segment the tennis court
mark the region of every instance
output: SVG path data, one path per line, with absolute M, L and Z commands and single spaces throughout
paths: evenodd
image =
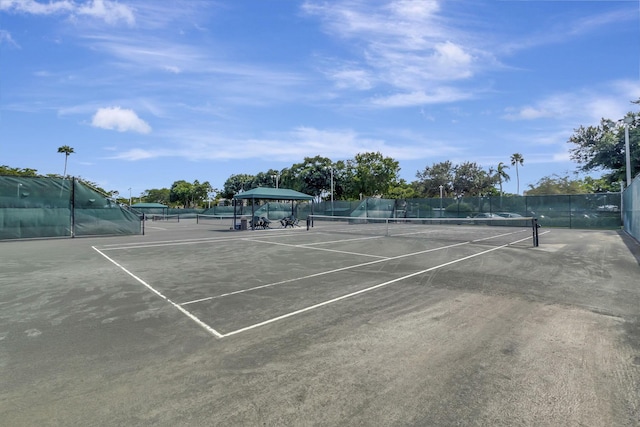
M 336 217 L 317 217 L 311 229 L 272 229 L 265 233 L 235 234 L 206 238 L 185 238 L 171 241 L 91 246 L 96 251 L 139 283 L 183 313 L 214 336 L 221 338 L 301 314 L 349 298 L 354 298 L 383 287 L 398 285 L 405 281 L 418 280 L 421 275 L 509 247 L 524 249 L 534 247 L 530 220 L 500 220 L 500 226 L 488 226 L 492 221 L 451 220 L 419 221 L 355 220 Z M 187 270 L 189 281 L 176 283 L 167 271 L 157 265 Z M 227 220 L 219 217 L 216 224 L 224 229 Z M 194 220 L 183 220 L 183 232 Z M 196 225 L 204 222 L 196 219 Z
M 0 369 L 4 390 L 0 392 L 0 415 L 12 425 L 448 425 L 456 424 L 529 425 L 638 425 L 640 418 L 637 396 L 640 381 L 639 244 L 616 231 L 539 230 L 539 247 L 535 246 L 530 224 L 480 223 L 465 219 L 455 222 L 393 221 L 314 221 L 313 227 L 234 231 L 231 218 L 193 219 L 148 222 L 145 236 L 134 236 L 9 242 L 0 244 L 4 266 L 0 281 L 2 292 Z

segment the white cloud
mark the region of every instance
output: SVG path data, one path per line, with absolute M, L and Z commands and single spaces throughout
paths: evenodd
M 40 15 L 45 15 L 63 12 L 71 12 L 75 7 L 72 1 L 66 0 L 51 1 L 46 3 L 41 3 L 34 0 L 4 0 L 0 2 L 0 10 L 13 11 L 21 13 L 26 13 Z
M 434 0 L 411 0 L 379 2 L 365 2 L 346 0 L 332 3 L 308 2 L 302 7 L 308 14 L 319 17 L 326 27 L 329 34 L 350 42 L 360 53 L 347 69 L 335 68 L 325 74 L 335 81 L 338 88 L 354 88 L 360 90 L 367 90 L 382 86 L 391 94 L 382 101 L 378 98 L 372 98 L 375 106 L 405 106 L 444 102 L 472 97 L 472 88 L 465 88 L 466 96 L 442 97 L 438 93 L 450 92 L 450 86 L 455 82 L 471 79 L 480 69 L 496 65 L 493 56 L 470 44 L 474 38 L 457 29 L 441 10 L 443 2 Z
M 23 13 L 39 15 L 68 14 L 69 16 L 82 15 L 100 19 L 109 24 L 115 24 L 123 20 L 127 25 L 132 25 L 136 22 L 131 8 L 116 1 L 108 0 L 91 0 L 83 2 L 76 2 L 68 0 L 53 0 L 45 3 L 34 0 L 0 0 L 0 10 L 18 13 Z
M 120 153 L 116 156 L 112 157 L 114 159 L 118 159 L 130 161 L 134 161 L 155 158 L 159 157 L 163 157 L 161 153 L 157 151 L 138 149 L 133 149 Z
M 434 0 L 397 0 L 389 5 L 388 8 L 397 16 L 412 20 L 423 20 L 427 18 L 440 10 L 439 2 Z
M 388 130 L 385 137 L 373 137 L 362 134 L 352 129 L 322 129 L 306 126 L 299 126 L 288 131 L 272 133 L 250 138 L 235 135 L 223 136 L 217 133 L 188 129 L 176 129 L 158 136 L 167 142 L 166 146 L 159 144 L 152 149 L 142 148 L 124 149 L 110 148 L 118 153 L 110 158 L 132 161 L 156 158 L 179 158 L 191 161 L 264 159 L 264 153 L 268 151 L 270 160 L 286 162 L 298 162 L 305 157 L 318 155 L 335 159 L 344 159 L 353 158 L 356 154 L 364 152 L 380 152 L 397 160 L 413 160 L 423 158 L 428 158 L 448 152 L 456 152 L 456 148 L 439 140 L 426 138 L 418 133 L 410 133 L 400 130 Z
M 470 99 L 473 95 L 468 92 L 449 87 L 439 87 L 432 92 L 418 91 L 407 93 L 400 93 L 384 97 L 378 97 L 371 100 L 372 105 L 379 107 L 402 107 L 418 105 L 450 103 L 466 99 Z
M 0 30 L 0 45 L 4 44 L 7 45 L 11 46 L 15 48 L 19 48 L 20 47 L 14 40 L 9 32 L 5 30 Z
M 581 88 L 573 92 L 558 93 L 546 96 L 531 104 L 515 108 L 511 107 L 507 109 L 503 118 L 510 120 L 526 120 L 549 119 L 570 121 L 574 123 L 573 128 L 579 124 L 590 125 L 599 123 L 601 118 L 616 120 L 623 117 L 627 112 L 633 110 L 630 101 L 637 100 L 640 96 L 640 82 L 628 80 L 621 80 L 607 83 L 597 87 Z
M 80 15 L 85 15 L 101 19 L 110 24 L 115 24 L 122 21 L 131 26 L 135 24 L 135 20 L 133 12 L 128 6 L 109 0 L 95 0 L 77 7 L 75 12 Z
M 174 74 L 179 74 L 181 73 L 181 69 L 179 67 L 175 66 L 164 66 L 163 68 L 167 71 Z
M 435 69 L 436 73 L 440 71 L 446 71 L 447 78 L 466 78 L 472 75 L 470 68 L 472 64 L 472 56 L 466 52 L 462 47 L 454 43 L 447 41 L 447 42 L 437 44 L 434 48 L 435 51 L 431 58 L 433 62 L 432 67 Z
M 362 90 L 372 89 L 373 85 L 370 74 L 365 70 L 357 69 L 345 69 L 343 70 L 337 70 L 329 73 L 331 78 L 336 82 L 336 87 L 341 89 L 348 88 Z
M 114 130 L 121 132 L 131 131 L 144 134 L 151 132 L 151 127 L 143 120 L 139 118 L 133 110 L 123 109 L 119 107 L 109 107 L 107 108 L 100 108 L 93 117 L 92 122 L 92 126 L 105 129 Z

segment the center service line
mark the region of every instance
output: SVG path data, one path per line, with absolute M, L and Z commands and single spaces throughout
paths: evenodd
M 426 253 L 468 244 L 471 242 L 462 242 L 442 247 L 434 248 L 412 253 L 386 258 L 376 260 L 338 268 L 336 269 L 315 273 L 305 276 L 288 279 L 281 281 L 258 286 L 246 289 L 239 290 L 217 295 L 184 302 L 179 305 L 186 305 L 203 302 L 233 295 L 245 293 L 257 290 L 293 282 L 335 273 L 352 269 L 371 265 L 383 262 L 419 255 Z M 298 247 L 297 245 L 293 245 L 294 247 Z
M 137 281 L 146 287 L 151 291 L 169 303 L 180 311 L 187 316 L 197 324 L 203 328 L 208 332 L 218 338 L 222 338 L 223 335 L 199 319 L 194 315 L 179 305 L 175 303 L 141 279 L 129 271 L 124 267 L 108 256 L 103 253 L 94 246 L 92 246 L 93 249 L 112 263 L 121 269 L 126 273 L 132 277 Z
M 230 332 L 221 335 L 226 337 L 250 330 L 256 328 L 290 317 L 346 299 L 364 293 L 422 274 L 447 266 L 466 260 L 500 249 L 504 248 L 516 243 L 530 239 L 530 236 L 513 242 L 492 248 L 478 253 L 454 260 L 420 271 L 401 277 L 364 289 L 348 294 L 326 301 L 292 312 L 249 326 Z

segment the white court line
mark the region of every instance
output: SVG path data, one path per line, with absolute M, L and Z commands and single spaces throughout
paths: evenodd
M 530 237 L 492 248 L 478 253 L 454 260 L 423 270 L 398 278 L 370 287 L 323 302 L 298 310 L 249 326 L 237 330 L 222 334 L 222 338 L 237 334 L 269 324 L 277 321 L 303 313 L 309 311 L 361 294 L 384 287 L 397 282 L 441 268 L 447 266 L 476 257 L 508 246 L 528 239 Z
M 218 338 L 222 338 L 223 335 L 199 319 L 194 315 L 179 305 L 180 304 L 175 303 L 141 279 L 129 271 L 124 267 L 109 257 L 99 250 L 94 246 L 92 246 L 93 249 L 112 263 L 121 269 L 126 273 L 132 277 L 137 281 L 146 287 L 154 293 L 169 303 L 180 311 L 208 332 Z
M 257 239 L 243 239 L 245 240 L 257 243 L 263 243 L 282 246 L 298 248 L 303 248 L 321 251 L 332 252 L 344 254 L 360 256 L 378 258 L 389 259 L 389 257 L 380 256 L 376 255 L 359 253 L 354 252 L 344 251 L 333 249 L 310 247 L 304 244 L 289 244 L 277 242 L 265 241 Z
M 101 250 L 111 249 L 112 246 L 117 248 L 121 247 L 125 248 L 129 246 L 134 246 L 148 244 L 158 244 L 171 243 L 190 242 L 194 242 L 216 240 L 231 240 L 231 237 L 209 237 L 207 238 L 181 239 L 173 240 L 163 240 L 155 241 L 144 243 L 137 242 L 125 243 L 111 244 L 101 245 Z
M 429 249 L 413 253 L 396 256 L 358 264 L 327 271 L 325 271 L 301 277 L 294 278 L 278 282 L 263 285 L 251 288 L 236 291 L 218 295 L 184 302 L 179 305 L 186 305 L 220 298 L 232 295 L 239 294 L 283 284 L 321 276 L 356 268 L 372 265 L 378 263 L 422 254 L 468 244 L 471 242 L 463 242 L 441 247 Z
M 368 237 L 364 237 L 349 239 L 345 239 L 330 241 L 318 242 L 312 243 L 308 243 L 300 244 L 305 247 L 310 246 L 328 244 L 339 243 L 355 241 L 364 240 L 376 239 L 381 238 L 386 236 L 370 236 Z M 330 233 L 318 232 L 316 233 L 321 234 L 328 234 Z
M 378 263 L 422 254 L 468 244 L 497 237 L 517 233 L 511 232 L 503 235 L 474 240 L 465 242 L 461 242 L 445 246 L 392 257 L 388 257 L 377 260 L 345 267 L 304 276 L 245 289 L 217 295 L 183 302 L 179 305 L 188 305 L 212 300 L 253 291 L 306 279 L 334 273 L 338 272 L 370 265 Z M 268 242 L 257 240 L 251 240 L 259 243 L 274 244 L 295 247 L 300 247 L 312 249 L 322 249 L 307 247 L 311 244 L 293 245 L 289 245 L 280 243 Z M 526 240 L 526 238 L 508 244 L 503 246 L 508 246 L 514 243 Z M 338 240 L 330 243 L 337 243 L 342 242 Z M 367 255 L 365 254 L 355 253 L 358 255 Z M 350 241 L 354 239 L 346 239 L 346 241 Z M 523 232 L 528 230 L 517 231 Z M 350 252 L 342 252 L 350 254 Z
M 116 245 L 104 245 L 100 250 L 106 251 L 128 249 L 135 249 L 172 246 L 180 246 L 216 242 L 221 242 L 247 240 L 246 238 L 218 237 L 216 238 L 208 238 L 192 239 L 168 241 L 163 241 L 143 243 L 132 243 Z M 282 235 L 285 236 L 290 236 L 290 234 Z M 115 247 L 108 247 L 113 246 Z

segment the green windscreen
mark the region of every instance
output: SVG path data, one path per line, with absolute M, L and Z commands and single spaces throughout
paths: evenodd
M 624 202 L 623 206 L 624 212 L 624 230 L 636 239 L 640 241 L 640 175 L 632 181 L 631 185 L 626 188 L 624 192 Z
M 107 235 L 140 234 L 142 229 L 139 216 L 125 209 L 106 196 L 73 178 L 68 179 L 56 178 L 30 177 L 0 176 L 0 240 L 10 239 Z
M 620 193 L 597 193 L 595 194 L 515 196 L 454 197 L 411 199 L 394 199 L 368 198 L 358 202 L 356 206 L 344 207 L 340 212 L 336 211 L 335 216 L 348 216 L 358 218 L 489 218 L 494 216 L 509 218 L 529 217 L 536 218 L 541 226 L 548 227 L 591 229 L 618 229 L 622 226 Z M 317 204 L 316 212 L 331 216 L 330 201 L 324 201 Z

